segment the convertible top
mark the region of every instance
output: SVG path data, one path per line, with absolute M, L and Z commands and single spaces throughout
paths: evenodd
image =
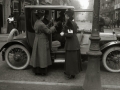
M 69 8 L 74 9 L 74 6 L 69 6 L 57 5 L 26 5 L 25 8 L 35 8 L 48 9 L 68 9 Z

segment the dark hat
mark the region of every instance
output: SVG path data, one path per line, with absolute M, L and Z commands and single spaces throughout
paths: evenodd
M 58 14 L 61 16 L 63 16 L 65 13 L 65 11 L 62 11 Z
M 49 10 L 45 10 L 45 15 L 48 15 L 49 14 Z
M 67 9 L 69 10 L 66 10 L 65 15 L 66 13 L 69 17 L 73 17 L 74 13 L 75 12 L 71 9 Z
M 45 14 L 45 10 L 36 10 L 35 13 L 38 14 L 43 14 L 44 15 Z
M 45 15 L 45 10 L 36 10 L 35 15 L 36 13 L 36 16 L 38 19 Z
M 43 14 L 45 14 L 45 10 L 38 10 L 38 13 Z

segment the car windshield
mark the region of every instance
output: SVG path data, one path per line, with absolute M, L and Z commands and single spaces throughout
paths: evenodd
M 89 12 L 79 11 L 75 11 L 75 21 L 77 24 L 79 28 L 79 30 L 83 30 L 83 29 L 88 32 L 90 32 L 92 29 L 92 24 L 93 16 L 93 12 Z

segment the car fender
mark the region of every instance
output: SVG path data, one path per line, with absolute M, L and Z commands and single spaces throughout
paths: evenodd
M 23 45 L 31 54 L 31 50 L 32 50 L 30 46 L 28 44 L 26 40 L 13 40 L 9 42 L 8 42 L 3 46 L 2 47 L 0 50 L 0 52 L 4 49 L 6 49 L 10 46 L 16 44 L 18 44 Z
M 112 41 L 110 42 L 109 42 L 100 47 L 100 50 L 103 51 L 104 51 L 108 48 L 112 46 L 118 45 L 117 46 L 119 45 L 120 47 L 120 41 Z
M 8 36 L 8 41 L 7 39 L 8 42 L 12 40 L 13 40 L 14 36 L 15 33 L 16 36 L 20 34 L 19 33 L 17 29 L 13 28 Z

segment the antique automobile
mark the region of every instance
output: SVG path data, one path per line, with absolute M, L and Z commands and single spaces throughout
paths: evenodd
M 34 40 L 35 34 L 33 27 L 36 20 L 35 14 L 37 10 L 43 9 L 45 10 L 49 10 L 49 19 L 54 21 L 59 15 L 60 10 L 61 11 L 65 11 L 67 9 L 74 9 L 74 7 L 72 6 L 61 6 L 39 5 L 27 5 L 29 6 L 25 6 L 25 16 L 26 20 L 25 21 L 26 28 L 26 32 L 22 34 L 18 34 L 18 31 L 17 29 L 13 29 L 10 33 L 8 38 L 8 42 L 0 49 L 0 52 L 2 52 L 2 59 L 6 61 L 9 66 L 13 69 L 19 70 L 24 69 L 29 65 L 32 49 L 33 44 Z M 104 65 L 105 69 L 111 72 L 120 72 L 120 35 L 115 33 L 114 31 L 111 33 L 100 33 L 100 39 L 101 37 L 100 44 L 100 49 L 102 53 L 101 60 L 103 63 L 103 67 Z M 74 20 L 77 24 L 79 28 L 78 31 L 77 35 L 80 43 L 80 51 L 82 55 L 82 61 L 86 61 L 87 59 L 87 53 L 89 50 L 90 42 L 89 38 L 91 34 L 92 26 L 93 11 L 89 9 L 90 10 L 85 9 L 84 11 L 83 9 L 78 11 L 73 10 L 75 11 Z M 51 57 L 54 63 L 56 62 L 60 62 L 64 61 L 65 53 L 64 47 L 58 48 L 60 47 L 53 47 L 52 44 L 52 34 L 51 34 L 49 39 L 51 52 Z M 18 35 L 16 36 L 17 33 Z

